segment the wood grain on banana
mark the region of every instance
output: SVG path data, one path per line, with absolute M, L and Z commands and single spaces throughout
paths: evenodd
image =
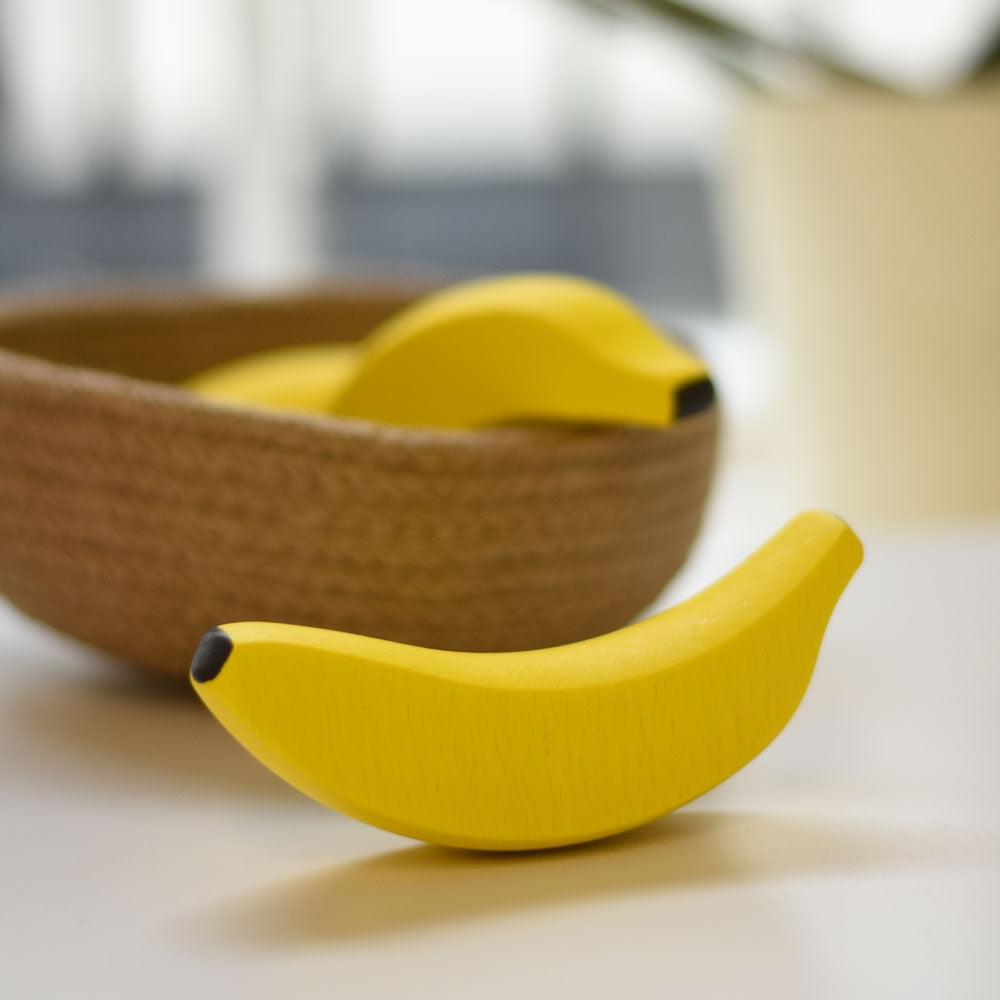
M 516 421 L 550 420 L 663 426 L 712 404 L 713 390 L 703 363 L 653 327 L 625 298 L 597 283 L 566 275 L 526 274 L 469 282 L 432 294 L 388 320 L 358 345 L 311 345 L 261 354 L 226 364 L 187 381 L 188 386 L 206 395 L 237 401 L 289 407 L 401 425 L 453 428 L 467 428 Z
M 360 636 L 281 624 L 241 623 L 209 632 L 191 665 L 195 688 L 213 713 L 251 753 L 303 792 L 337 809 L 388 830 L 437 843 L 487 849 L 530 849 L 590 840 L 643 824 L 705 792 L 738 770 L 771 742 L 789 720 L 806 690 L 829 615 L 861 560 L 861 545 L 847 524 L 824 512 L 807 512 L 796 517 L 738 567 L 699 594 L 669 610 L 618 631 L 566 646 L 525 652 L 485 654 L 437 651 Z

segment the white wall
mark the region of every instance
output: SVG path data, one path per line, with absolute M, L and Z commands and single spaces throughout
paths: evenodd
M 34 182 L 71 186 L 122 155 L 140 178 L 159 180 L 198 171 L 249 138 L 250 127 L 334 156 L 349 156 L 374 173 L 551 172 L 580 154 L 628 170 L 700 155 L 712 141 L 723 87 L 716 73 L 683 45 L 646 24 L 586 14 L 568 0 L 238 0 L 0 0 L 3 45 L 0 66 L 9 108 L 8 154 Z

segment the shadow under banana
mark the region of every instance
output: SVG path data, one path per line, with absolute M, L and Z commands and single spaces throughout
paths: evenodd
M 871 828 L 867 825 L 745 812 L 690 810 L 670 815 L 643 828 L 603 841 L 576 847 L 519 854 L 485 853 L 423 845 L 377 855 L 273 886 L 204 911 L 185 923 L 184 932 L 223 946 L 283 949 L 377 937 L 572 903 L 643 893 L 681 892 L 707 886 L 728 886 L 928 864 L 929 858 L 959 856 L 959 844 L 936 835 Z

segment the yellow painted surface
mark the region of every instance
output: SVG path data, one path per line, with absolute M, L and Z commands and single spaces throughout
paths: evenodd
M 327 410 L 339 387 L 354 374 L 360 355 L 360 348 L 356 343 L 328 343 L 299 345 L 254 354 L 225 363 L 200 373 L 184 382 L 188 388 L 213 398 L 272 407 L 317 411 Z
M 764 749 L 789 721 L 807 687 L 827 621 L 844 587 L 861 561 L 861 543 L 846 524 L 825 512 L 807 512 L 796 517 L 738 567 L 698 595 L 662 613 L 607 635 L 561 647 L 516 653 L 466 653 L 425 649 L 357 635 L 280 624 L 246 623 L 224 625 L 234 647 L 217 677 L 194 685 L 207 706 L 247 749 L 291 784 L 329 806 L 391 831 L 440 844 L 486 849 L 530 849 L 586 841 L 634 827 L 676 808 L 720 783 Z
M 675 389 L 707 375 L 701 362 L 665 338 L 624 297 L 596 283 L 565 275 L 527 274 L 466 283 L 428 297 L 384 324 L 373 340 L 353 378 L 344 385 L 332 408 L 339 414 L 409 425 L 471 427 L 520 419 L 543 419 L 635 423 L 662 426 L 672 422 Z
M 625 298 L 597 283 L 565 275 L 530 274 L 487 279 L 454 286 L 425 298 L 384 323 L 367 337 L 358 354 L 343 345 L 283 349 L 228 364 L 188 381 L 190 388 L 219 398 L 320 411 L 400 425 L 464 428 L 522 420 L 551 420 L 667 426 L 675 417 L 675 393 L 684 386 L 708 376 L 702 362 L 657 331 Z

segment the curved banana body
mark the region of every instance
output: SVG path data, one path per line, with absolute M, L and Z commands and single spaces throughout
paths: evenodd
M 532 849 L 586 841 L 638 826 L 685 803 L 723 781 L 766 747 L 790 719 L 807 687 L 829 615 L 861 559 L 861 545 L 851 529 L 830 514 L 812 511 L 798 516 L 727 576 L 676 607 L 612 633 L 561 647 L 514 653 L 468 653 L 440 651 L 332 631 L 265 623 L 236 623 L 208 632 L 192 663 L 193 684 L 207 706 L 247 749 L 291 784 L 325 804 L 382 828 L 430 842 L 483 849 Z
M 216 366 L 186 380 L 186 387 L 207 396 L 233 402 L 242 402 L 271 407 L 315 411 L 328 411 L 331 399 L 355 373 L 361 356 L 361 349 L 359 344 L 331 342 L 299 345 L 257 353 Z
M 597 283 L 566 275 L 526 274 L 469 282 L 432 295 L 387 321 L 373 338 L 354 376 L 345 383 L 331 405 L 334 413 L 400 424 L 442 427 L 472 427 L 526 419 L 667 425 L 703 391 L 708 376 L 702 362 L 661 335 L 626 299 Z M 685 386 L 702 386 L 684 397 Z
M 371 332 L 362 345 L 307 346 L 264 353 L 225 365 L 189 380 L 186 385 L 202 393 L 231 400 L 285 406 L 402 425 L 453 428 L 466 428 L 522 420 L 547 420 L 622 423 L 665 426 L 676 418 L 709 406 L 713 397 L 706 369 L 698 359 L 663 336 L 621 296 L 596 283 L 564 275 L 532 274 L 487 279 L 454 286 L 420 300 Z

